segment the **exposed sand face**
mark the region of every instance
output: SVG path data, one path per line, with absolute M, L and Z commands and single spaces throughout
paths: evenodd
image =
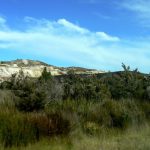
M 6 78 L 10 78 L 12 75 L 13 74 L 17 74 L 21 71 L 23 72 L 25 76 L 33 77 L 37 77 L 41 76 L 41 74 L 45 66 L 40 65 L 42 66 L 37 65 L 39 66 L 22 67 L 14 66 L 0 66 L 0 78 L 1 80 Z M 64 74 L 66 73 L 52 67 L 46 67 L 48 72 L 51 72 L 52 75 L 57 75 Z
M 64 68 L 45 65 L 35 64 L 37 63 L 36 61 L 34 65 L 29 65 L 29 61 L 27 60 L 22 60 L 22 63 L 26 66 L 17 66 L 19 65 L 15 63 L 7 64 L 3 63 L 5 64 L 0 64 L 0 82 L 1 82 L 8 79 L 13 75 L 11 74 L 17 74 L 21 71 L 23 72 L 25 76 L 34 77 L 36 78 L 41 76 L 43 70 L 46 66 L 48 72 L 51 72 L 52 75 L 55 76 L 66 74 L 67 74 L 68 70 L 69 70 L 68 68 Z M 103 73 L 103 71 L 92 70 L 88 70 L 88 69 L 83 71 L 81 70 L 76 69 L 78 68 L 74 68 L 75 73 L 78 74 L 92 74 Z

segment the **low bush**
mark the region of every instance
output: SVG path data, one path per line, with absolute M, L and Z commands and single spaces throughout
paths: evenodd
M 21 98 L 16 98 L 15 100 L 15 104 L 16 108 L 20 111 L 28 112 L 37 111 L 44 109 L 45 103 L 44 99 L 45 95 L 44 93 L 36 91 L 31 92 L 33 93 L 25 93 L 23 92 L 21 96 L 19 97 Z M 20 93 L 21 95 L 21 92 Z

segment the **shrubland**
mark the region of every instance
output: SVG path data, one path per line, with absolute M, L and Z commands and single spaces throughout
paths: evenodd
M 64 76 L 52 77 L 51 74 L 44 69 L 40 78 L 36 79 L 25 76 L 21 71 L 19 75 L 12 75 L 12 78 L 8 81 L 1 83 L 0 88 L 0 136 L 0 144 L 2 148 L 26 147 L 30 150 L 33 144 L 36 148 L 36 143 L 41 143 L 45 142 L 50 144 L 55 149 L 59 148 L 53 143 L 61 142 L 58 144 L 62 145 L 62 149 L 82 149 L 84 142 L 88 144 L 90 146 L 85 149 L 91 148 L 89 143 L 95 141 L 95 146 L 99 146 L 105 149 L 112 149 L 111 145 L 114 141 L 125 146 L 122 147 L 114 143 L 114 149 L 135 149 L 135 147 L 124 145 L 128 141 L 125 137 L 129 131 L 133 134 L 138 142 L 133 141 L 132 137 L 129 133 L 129 136 L 135 145 L 140 144 L 142 145 L 141 149 L 149 149 L 150 147 L 149 143 L 142 144 L 140 137 L 145 138 L 150 136 L 145 130 L 149 132 L 150 110 L 150 76 L 145 74 L 141 74 L 137 69 L 132 71 L 123 64 L 124 71 L 120 72 L 92 75 L 76 75 L 73 71 Z M 45 147 L 50 148 L 46 143 Z M 119 142 L 114 137 L 118 137 Z M 81 141 L 81 145 L 76 143 Z M 135 132 L 138 130 L 142 132 Z

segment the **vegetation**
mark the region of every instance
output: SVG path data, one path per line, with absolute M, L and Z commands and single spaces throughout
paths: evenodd
M 3 82 L 0 86 L 0 135 L 0 147 L 14 149 L 18 147 L 23 149 L 24 145 L 28 149 L 40 149 L 39 144 L 43 144 L 42 149 L 98 149 L 99 146 L 103 149 L 145 149 L 150 149 L 149 140 L 150 135 L 148 134 L 150 130 L 149 124 L 150 118 L 150 76 L 139 73 L 137 69 L 132 72 L 129 67 L 127 67 L 123 64 L 124 71 L 120 72 L 95 75 L 77 75 L 71 70 L 67 76 L 52 77 L 50 73 L 45 68 L 40 78 L 35 80 L 25 76 L 22 71 L 17 75 L 13 75 L 10 81 Z M 128 141 L 127 137 L 131 140 L 132 141 Z

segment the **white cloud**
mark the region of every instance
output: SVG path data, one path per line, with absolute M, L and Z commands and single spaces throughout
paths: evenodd
M 5 24 L 6 22 L 6 20 L 4 18 L 0 17 L 0 24 Z
M 88 33 L 89 31 L 87 29 L 79 27 L 79 26 L 74 24 L 70 22 L 65 19 L 60 19 L 56 22 L 61 25 L 62 25 L 68 29 L 69 29 L 85 34 L 83 33 Z
M 119 5 L 124 8 L 129 10 L 135 13 L 140 20 L 140 22 L 144 25 L 149 26 L 150 20 L 149 22 L 150 16 L 150 0 L 124 0 L 122 4 L 121 2 Z
M 130 0 L 125 0 L 123 4 L 123 6 L 133 11 L 136 11 L 140 13 L 145 14 L 144 16 L 145 16 L 150 17 L 149 15 L 147 16 L 147 13 L 150 14 L 150 8 L 149 10 L 150 2 L 149 0 L 132 0 L 128 1 Z
M 56 21 L 52 21 L 44 19 L 39 20 L 31 17 L 27 17 L 23 20 L 25 20 L 26 27 L 23 31 L 21 30 L 15 30 L 7 27 L 6 22 L 2 19 L 0 24 L 4 24 L 8 29 L 8 30 L 0 28 L 0 49 L 1 55 L 5 51 L 7 51 L 9 56 L 9 51 L 25 56 L 27 55 L 33 56 L 39 58 L 41 57 L 47 59 L 51 64 L 51 59 L 55 60 L 55 62 L 64 62 L 65 64 L 72 65 L 87 67 L 92 68 L 97 68 L 105 70 L 115 70 L 120 68 L 122 62 L 130 64 L 134 67 L 141 67 L 144 65 L 145 68 L 149 66 L 150 65 L 149 58 L 146 56 L 150 55 L 149 48 L 150 50 L 149 42 L 140 42 L 144 44 L 140 46 L 138 45 L 139 41 L 135 42 L 125 41 L 118 37 L 109 35 L 104 32 L 93 32 L 85 28 L 79 26 L 64 19 L 60 19 Z M 143 71 L 148 71 L 145 69 L 143 69 Z
M 109 35 L 104 32 L 96 32 L 96 36 L 97 34 L 101 39 L 102 40 L 116 42 L 121 40 L 117 37 L 113 36 L 111 36 Z
M 6 23 L 6 19 L 5 19 L 2 17 L 0 17 L 0 29 L 4 29 L 3 30 L 7 28 Z

